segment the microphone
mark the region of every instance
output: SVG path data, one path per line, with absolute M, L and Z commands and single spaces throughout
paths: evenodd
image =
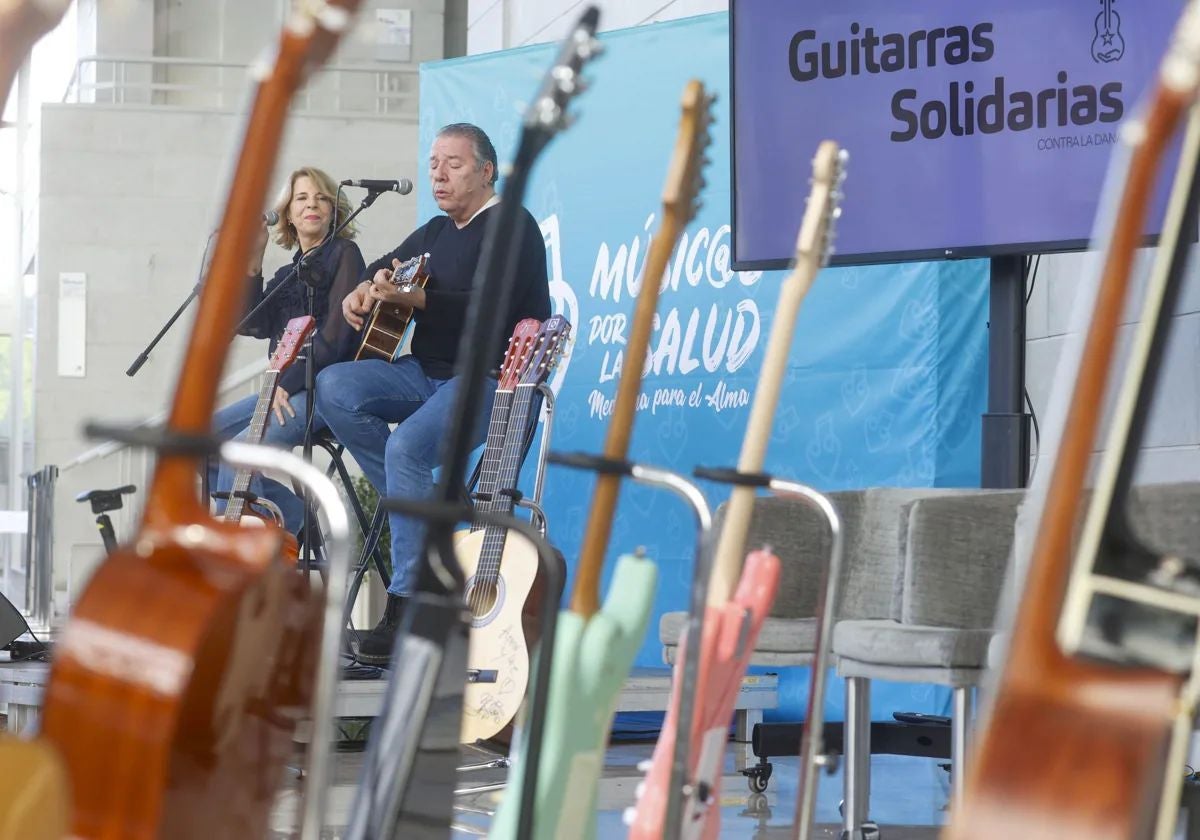
M 413 190 L 413 183 L 408 179 L 402 178 L 398 180 L 363 179 L 354 180 L 350 179 L 340 181 L 341 185 L 360 187 L 379 192 L 386 191 L 395 191 L 405 196 Z
M 270 210 L 261 215 L 264 222 L 268 227 L 273 226 L 279 222 L 279 214 L 274 210 Z

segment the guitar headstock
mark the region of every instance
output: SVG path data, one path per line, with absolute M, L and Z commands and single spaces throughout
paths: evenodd
M 692 79 L 686 86 L 682 99 L 682 109 L 676 141 L 664 186 L 663 199 L 664 213 L 671 214 L 681 229 L 694 218 L 700 206 L 699 196 L 705 185 L 703 170 L 709 161 L 706 152 L 711 144 L 712 106 L 716 96 L 706 93 L 703 83 Z
M 282 334 L 269 363 L 269 370 L 281 372 L 290 366 L 296 359 L 302 346 L 315 329 L 315 319 L 310 316 L 301 316 L 289 320 Z
M 806 210 L 798 235 L 796 259 L 816 259 L 819 265 L 825 265 L 834 251 L 833 242 L 836 237 L 836 222 L 841 214 L 842 186 L 846 173 L 846 165 L 850 155 L 835 142 L 826 140 L 821 143 L 813 160 L 813 172 Z
M 519 321 L 509 341 L 500 373 L 498 390 L 513 390 L 521 378 L 537 340 L 542 324 L 535 317 Z
M 587 87 L 581 75 L 582 67 L 602 52 L 603 48 L 595 36 L 599 18 L 599 8 L 589 5 L 580 17 L 570 33 L 563 41 L 555 63 L 544 78 L 541 88 L 526 112 L 522 142 L 518 157 L 530 157 L 556 134 L 569 126 L 571 119 L 568 109 L 571 100 Z
M 538 385 L 548 380 L 559 360 L 569 341 L 572 324 L 562 315 L 555 315 L 543 323 L 537 337 L 529 362 L 521 376 L 520 385 Z

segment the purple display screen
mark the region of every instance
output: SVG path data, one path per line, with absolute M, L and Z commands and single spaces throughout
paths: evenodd
M 811 156 L 821 139 L 836 139 L 851 154 L 834 261 L 843 264 L 1070 250 L 1087 246 L 1105 178 L 1122 127 L 1137 117 L 1153 85 L 1183 3 L 1178 0 L 1007 0 L 985 3 L 938 0 L 902 4 L 889 0 L 731 0 L 731 31 L 734 269 L 783 268 L 793 256 L 811 173 Z M 1165 162 L 1146 234 L 1159 232 L 1175 156 Z

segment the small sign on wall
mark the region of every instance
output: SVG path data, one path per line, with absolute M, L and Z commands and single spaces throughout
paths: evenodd
M 406 62 L 411 61 L 412 49 L 412 13 L 410 9 L 382 9 L 376 9 L 375 43 L 377 60 L 384 61 Z
M 63 272 L 59 275 L 58 298 L 57 369 L 59 377 L 84 377 L 86 353 L 86 274 L 81 272 Z

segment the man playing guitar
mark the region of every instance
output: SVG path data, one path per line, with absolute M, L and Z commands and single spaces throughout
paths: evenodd
M 333 365 L 320 372 L 316 389 L 318 413 L 351 454 L 381 496 L 420 498 L 430 495 L 441 443 L 458 381 L 453 372 L 487 221 L 500 200 L 495 190 L 497 152 L 486 134 L 474 125 L 459 122 L 440 129 L 428 158 L 434 199 L 445 215 L 437 215 L 411 233 L 399 247 L 367 266 L 364 280 L 342 302 L 343 316 L 357 330 L 363 329 L 365 317 L 377 301 L 412 307 L 415 325 L 409 354 L 390 361 L 369 358 Z M 365 664 L 388 664 L 402 599 L 413 591 L 424 529 L 422 522 L 391 513 L 389 517 L 393 573 L 383 620 L 360 640 L 358 655 Z M 551 316 L 544 241 L 535 219 L 524 209 L 518 229 L 519 246 L 518 279 L 509 312 L 496 314 L 506 323 L 505 336 L 524 318 L 543 320 Z M 425 286 L 404 290 L 392 284 L 392 273 L 402 262 L 428 253 L 425 269 L 430 276 Z M 480 414 L 475 443 L 482 443 L 492 402 L 490 393 Z M 497 364 L 503 355 L 503 346 L 495 348 Z

